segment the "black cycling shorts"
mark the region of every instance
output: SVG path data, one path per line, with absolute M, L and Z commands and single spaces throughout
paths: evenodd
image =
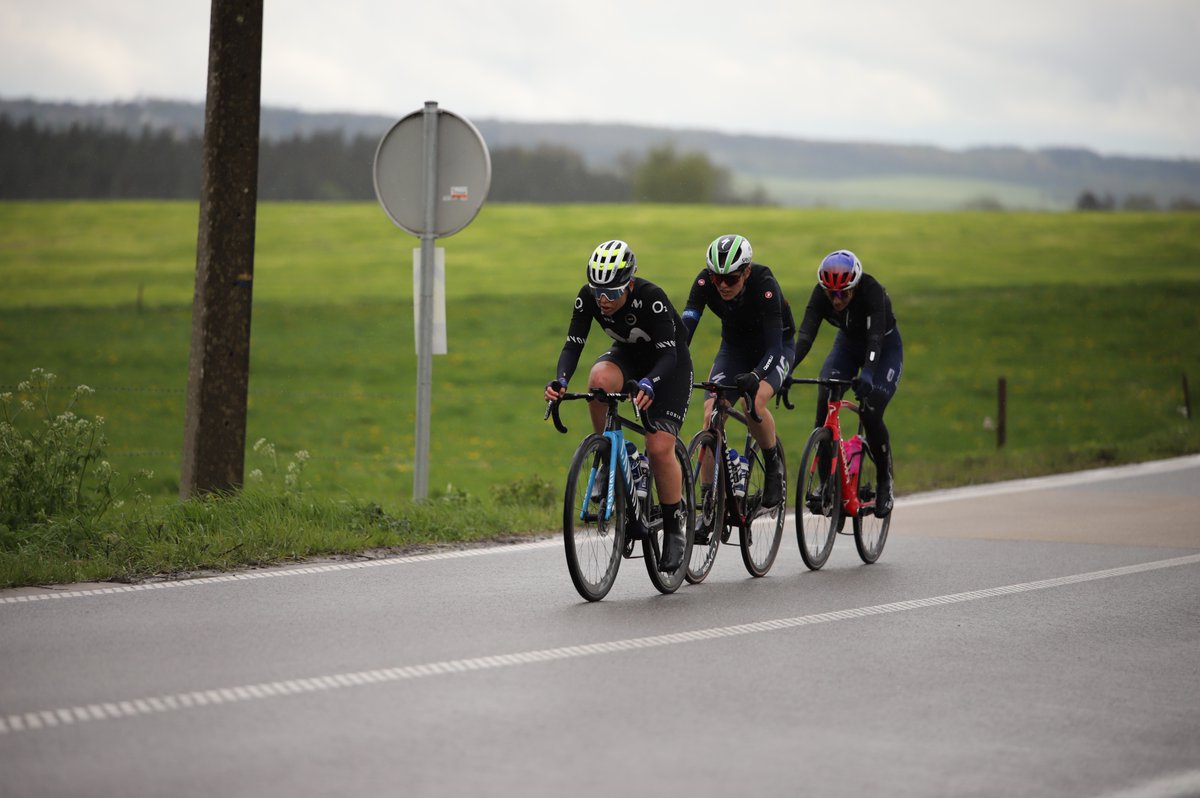
M 693 371 L 690 356 L 678 357 L 674 371 L 655 386 L 655 399 L 645 413 L 654 428 L 678 436 L 685 419 L 692 390 Z M 614 346 L 597 358 L 597 362 L 605 361 L 612 362 L 621 369 L 624 382 L 641 380 L 648 373 L 652 364 L 644 363 L 620 347 Z

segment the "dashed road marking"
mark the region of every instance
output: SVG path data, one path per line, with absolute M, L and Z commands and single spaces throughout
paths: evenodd
M 1200 563 L 1200 554 L 992 588 L 802 616 L 629 639 L 452 660 L 213 689 L 105 703 L 0 715 L 0 736 L 105 720 L 147 716 L 161 713 L 357 687 L 437 677 L 473 671 L 520 666 L 777 631 L 1013 595 Z

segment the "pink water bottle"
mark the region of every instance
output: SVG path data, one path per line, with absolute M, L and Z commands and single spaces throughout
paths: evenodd
M 856 434 L 843 442 L 844 451 L 846 455 L 847 469 L 848 474 L 852 482 L 856 479 L 861 466 L 862 456 L 862 449 L 864 445 L 864 441 L 861 435 Z

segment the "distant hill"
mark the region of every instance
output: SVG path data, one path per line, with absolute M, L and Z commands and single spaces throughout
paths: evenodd
M 762 185 L 772 197 L 787 205 L 823 205 L 839 207 L 955 208 L 968 205 L 1039 209 L 1071 209 L 1083 191 L 1112 198 L 1118 205 L 1132 198 L 1165 207 L 1179 200 L 1200 201 L 1200 161 L 1104 156 L 1085 149 L 1022 149 L 1014 147 L 974 148 L 960 151 L 926 146 L 824 141 L 613 124 L 534 123 L 472 118 L 491 149 L 553 144 L 577 151 L 593 169 L 615 168 L 623 154 L 641 154 L 653 147 L 671 144 L 680 152 L 701 151 L 714 163 L 729 169 L 743 186 Z M 151 99 L 107 104 L 70 104 L 0 99 L 0 115 L 55 128 L 89 125 L 136 133 L 146 128 L 198 136 L 204 127 L 202 104 Z M 399 117 L 342 113 L 311 113 L 264 106 L 260 119 L 263 138 L 282 139 L 336 131 L 347 137 L 380 138 Z

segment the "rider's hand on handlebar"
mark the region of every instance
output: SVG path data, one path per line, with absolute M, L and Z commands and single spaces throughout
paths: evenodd
M 861 402 L 870 396 L 874 388 L 872 375 L 868 371 L 864 371 L 851 381 L 851 386 L 858 401 Z
M 655 393 L 653 385 L 649 379 L 644 378 L 637 383 L 639 391 L 633 400 L 636 406 L 641 410 L 646 410 L 652 403 L 655 397 Z
M 546 401 L 557 401 L 566 393 L 567 385 L 557 379 L 547 383 L 544 394 Z
M 739 390 L 753 398 L 757 396 L 760 380 L 759 375 L 752 371 L 747 373 L 736 375 L 735 382 Z

